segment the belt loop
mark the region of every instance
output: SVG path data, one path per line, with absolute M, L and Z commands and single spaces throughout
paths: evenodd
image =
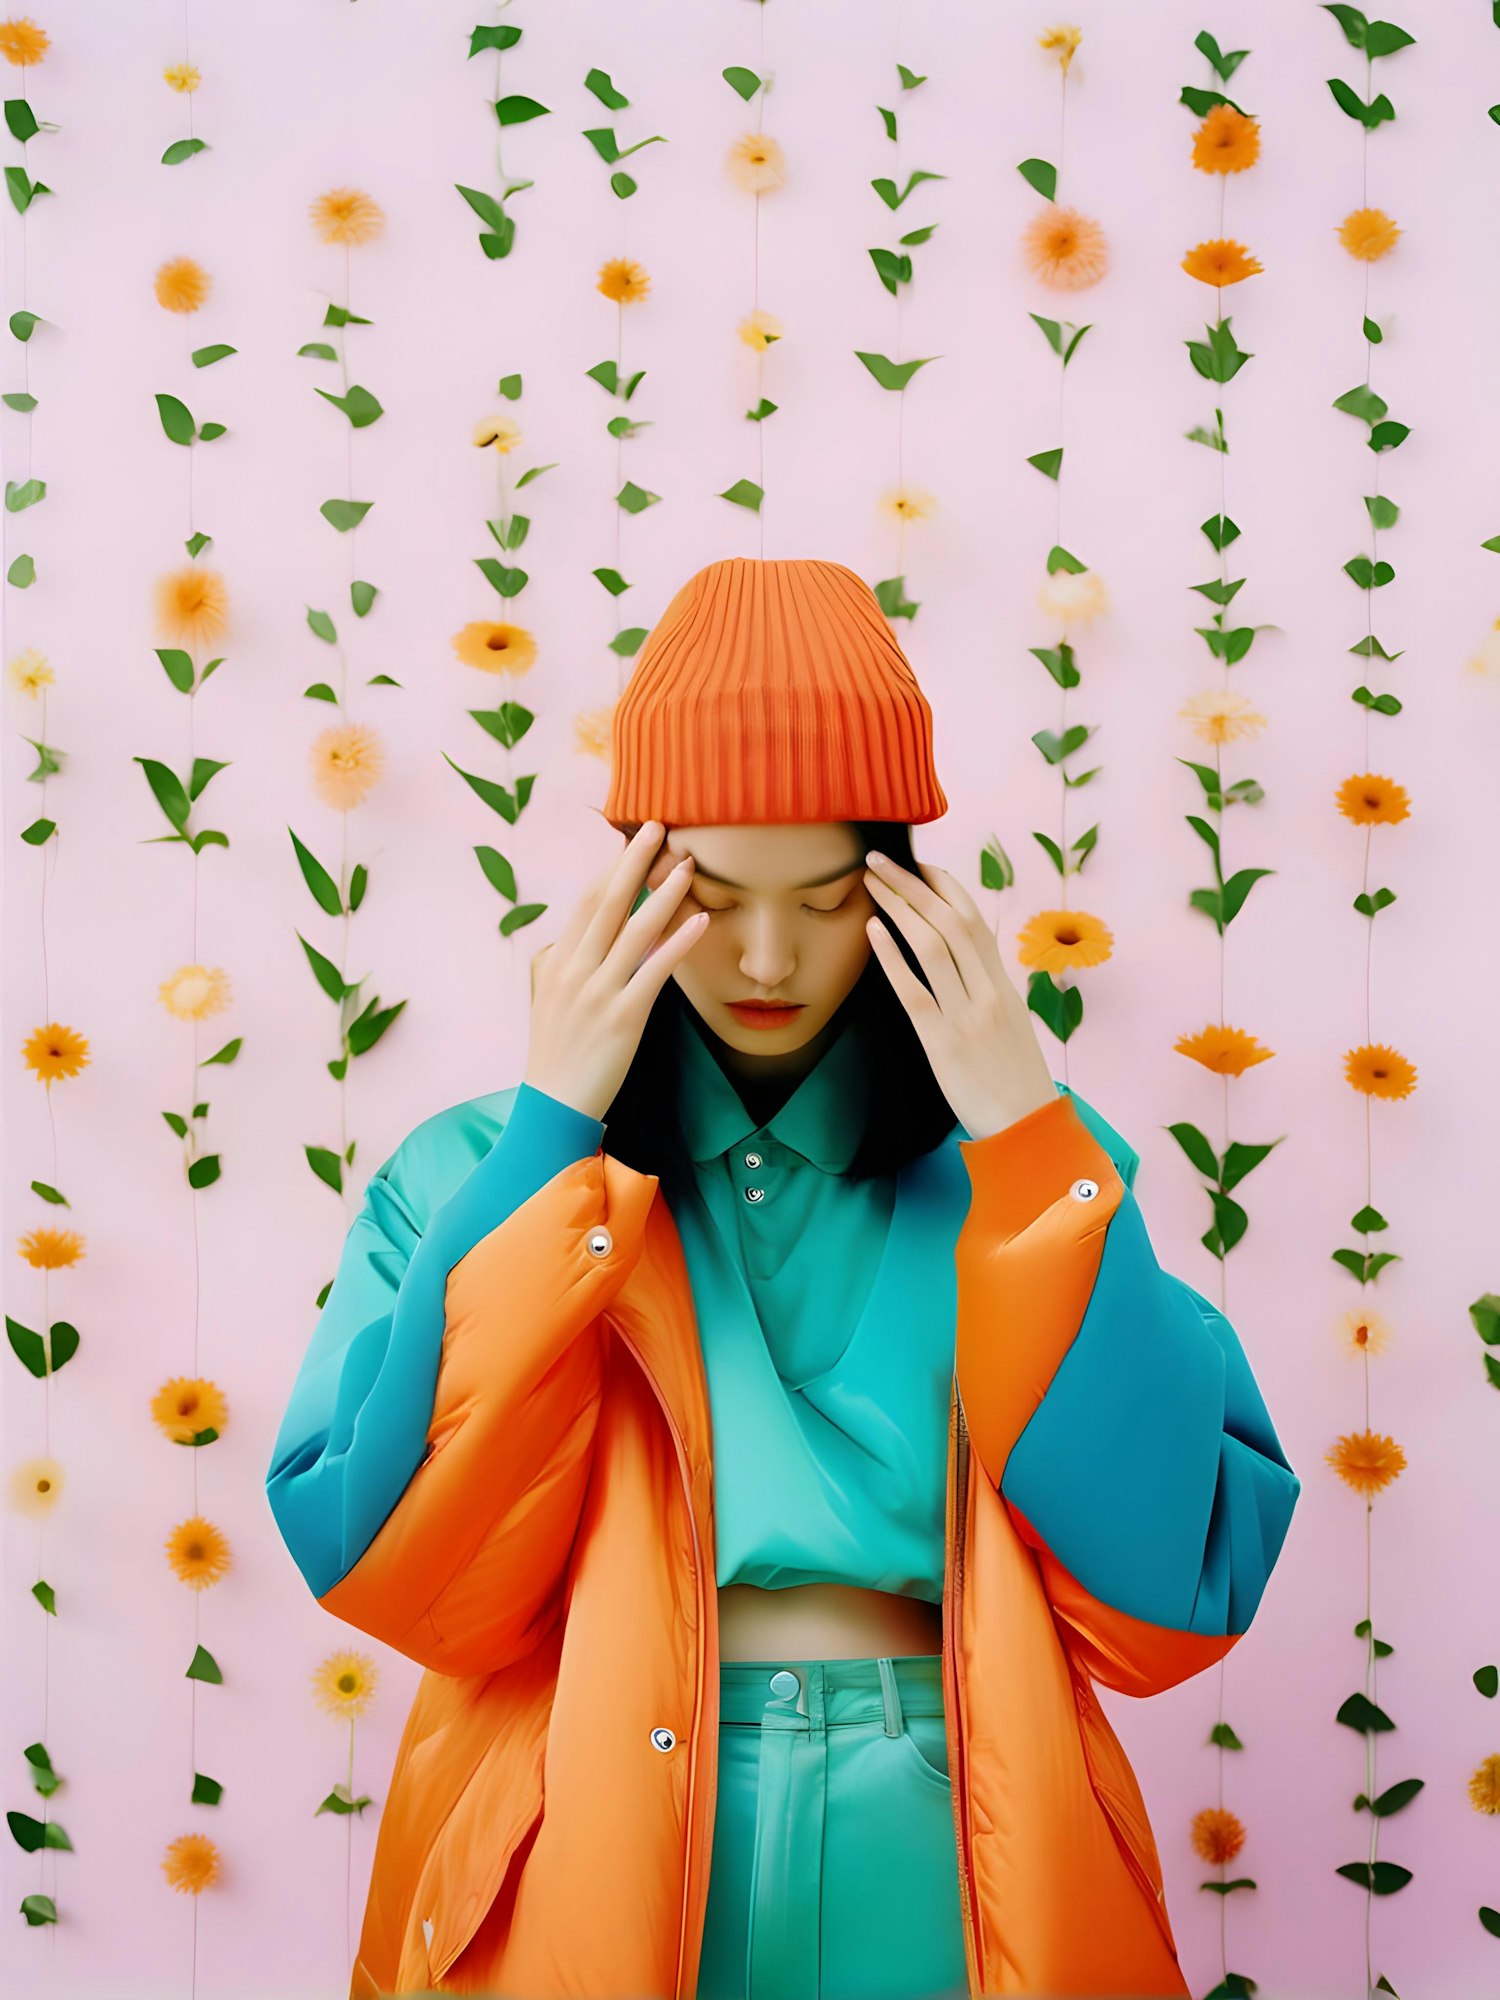
M 884 1707 L 884 1728 L 886 1736 L 898 1736 L 903 1732 L 904 1720 L 893 1659 L 889 1657 L 880 1657 L 877 1662 L 881 1679 Z

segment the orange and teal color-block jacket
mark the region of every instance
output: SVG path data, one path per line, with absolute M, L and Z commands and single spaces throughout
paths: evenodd
M 443 1991 L 692 2000 L 706 1905 L 715 1802 L 719 1671 L 710 1408 L 682 1242 L 657 1180 L 598 1150 L 519 1188 L 502 1132 L 538 1115 L 524 1084 L 453 1106 L 420 1124 L 373 1174 L 292 1392 L 267 1475 L 271 1510 L 311 1591 L 332 1614 L 424 1665 L 384 1806 L 351 1996 Z M 1142 1697 L 1177 1684 L 1223 1657 L 1252 1623 L 1300 1493 L 1232 1325 L 1199 1293 L 1158 1266 L 1132 1186 L 1138 1156 L 1090 1105 L 1059 1083 L 1057 1099 L 979 1141 L 959 1129 L 903 1172 L 922 1176 L 923 1198 L 896 1207 L 928 1231 L 949 1217 L 955 1364 L 948 1437 L 942 1669 L 970 1994 L 1184 1995 L 1157 1851 L 1135 1776 L 1097 1698 L 1096 1684 Z

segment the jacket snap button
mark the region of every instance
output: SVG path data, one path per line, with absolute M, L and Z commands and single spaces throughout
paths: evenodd
M 587 1248 L 592 1255 L 599 1257 L 607 1255 L 614 1245 L 610 1230 L 601 1225 L 591 1230 L 587 1238 Z
M 758 1202 L 764 1198 L 764 1189 L 759 1186 L 749 1186 L 744 1190 L 747 1201 Z
M 650 1740 L 654 1748 L 663 1752 L 670 1751 L 675 1745 L 676 1740 L 674 1732 L 670 1728 L 663 1726 L 657 1726 L 650 1731 Z
M 1075 1199 L 1082 1201 L 1089 1201 L 1095 1198 L 1099 1191 L 1098 1182 L 1088 1178 L 1080 1178 L 1071 1186 L 1070 1193 Z
M 762 1163 L 762 1156 L 756 1152 L 747 1152 L 744 1156 L 744 1163 L 747 1168 L 754 1169 L 759 1167 Z

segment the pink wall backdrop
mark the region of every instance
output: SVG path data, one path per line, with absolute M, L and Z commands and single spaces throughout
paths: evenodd
M 135 4 L 40 0 L 46 59 L 2 74 L 45 127 L 4 157 L 48 190 L 4 205 L 5 310 L 42 316 L 29 342 L 5 331 L 1 424 L 7 490 L 44 480 L 45 498 L 7 512 L 4 611 L 5 1312 L 20 1326 L 75 1325 L 80 1349 L 49 1381 L 4 1353 L 4 1807 L 66 1828 L 70 1850 L 2 1843 L 5 1988 L 24 1995 L 341 1995 L 390 1768 L 418 1669 L 379 1648 L 377 1693 L 355 1732 L 356 1816 L 314 1811 L 348 1771 L 349 1727 L 314 1704 L 311 1673 L 349 1634 L 312 1603 L 277 1536 L 261 1486 L 274 1432 L 366 1176 L 424 1115 L 522 1075 L 531 959 L 615 848 L 587 727 L 623 685 L 616 633 L 650 625 L 693 569 L 723 555 L 821 556 L 905 585 L 920 611 L 897 628 L 934 707 L 948 815 L 918 832 L 918 852 L 980 892 L 980 848 L 998 839 L 1017 880 L 982 897 L 1019 985 L 1016 934 L 1062 887 L 1032 829 L 1057 833 L 1060 783 L 1030 738 L 1058 725 L 1058 689 L 1028 649 L 1058 642 L 1036 599 L 1058 541 L 1098 572 L 1109 610 L 1074 637 L 1082 679 L 1066 715 L 1093 725 L 1067 832 L 1101 831 L 1067 898 L 1110 926 L 1112 955 L 1076 976 L 1086 1018 L 1053 1063 L 1142 1153 L 1137 1189 L 1162 1263 L 1227 1305 L 1305 1491 L 1265 1603 L 1223 1670 L 1223 1712 L 1245 1749 L 1216 1750 L 1217 1670 L 1146 1704 L 1106 1695 L 1152 1811 L 1185 1972 L 1202 1995 L 1229 1964 L 1280 1997 L 1362 1993 L 1369 1963 L 1399 1995 L 1464 2000 L 1500 1982 L 1500 1945 L 1476 1913 L 1500 1902 L 1500 1820 L 1469 1789 L 1500 1748 L 1500 1710 L 1472 1677 L 1499 1656 L 1495 1396 L 1469 1305 L 1500 1286 L 1495 1190 L 1499 677 L 1470 667 L 1500 615 L 1497 366 L 1500 37 L 1485 7 L 1403 6 L 1414 44 L 1372 65 L 1304 0 L 1046 12 L 1014 2 L 659 0 L 649 5 Z M 1271 869 L 1223 936 L 1187 898 L 1210 879 L 1185 701 L 1226 681 L 1200 637 L 1223 469 L 1238 621 L 1266 627 L 1228 680 L 1268 721 L 1223 758 L 1265 796 L 1226 815 L 1225 866 Z M 1367 1424 L 1406 1456 L 1368 1521 L 1380 1707 L 1378 1782 L 1425 1781 L 1379 1837 L 1410 1883 L 1374 1898 L 1335 1870 L 1370 1853 L 1363 1736 L 1334 1717 L 1365 1680 L 1366 1504 L 1323 1455 Z M 1037 39 L 1060 20 L 1084 30 L 1067 79 L 1063 199 L 1104 229 L 1110 268 L 1085 292 L 1049 291 L 1019 247 L 1042 202 L 1016 164 L 1057 157 L 1061 66 Z M 162 670 L 154 591 L 197 533 L 228 597 L 221 666 L 189 701 Z M 1395 666 L 1351 656 L 1367 603 L 1342 566 L 1369 546 L 1377 454 L 1335 401 L 1367 366 L 1406 441 L 1378 458 L 1379 490 L 1400 503 L 1372 616 Z M 1194 170 L 1183 87 L 1214 88 L 1200 32 L 1249 54 L 1225 91 L 1260 123 L 1260 160 L 1224 181 Z M 1221 1275 L 1204 1190 L 1167 1127 L 1279 1145 L 1237 1192 L 1251 1222 Z M 1249 246 L 1264 270 L 1221 295 L 1249 364 L 1221 387 L 1188 361 L 1217 297 L 1180 268 L 1190 246 L 1221 233 Z M 338 1010 L 315 983 L 297 933 L 401 1015 L 338 1082 Z M 315 787 L 308 757 L 320 731 L 353 722 L 377 733 L 384 770 L 347 815 Z M 187 772 L 194 756 L 223 762 L 193 813 L 230 845 L 173 845 L 138 758 Z M 1256 1889 L 1215 1896 L 1189 1829 L 1222 1780 Z M 177 1450 L 150 1415 L 165 1382 L 201 1375 L 228 1399 L 219 1440 Z M 455 657 L 456 632 L 501 617 L 536 637 L 530 672 L 493 680 Z M 199 1512 L 226 1536 L 233 1562 L 212 1589 L 189 1591 L 163 1554 L 174 1527 Z M 1225 1090 L 1173 1043 L 1222 1019 L 1274 1049 Z M 378 202 L 385 227 L 347 254 L 319 239 L 308 207 L 338 186 Z M 1404 786 L 1411 814 L 1366 836 L 1333 803 L 1346 777 L 1368 771 Z M 361 861 L 370 887 L 348 927 L 309 896 L 288 827 L 338 876 Z M 1368 1199 L 1401 1257 L 1364 1291 L 1332 1258 Z M 1344 1079 L 1345 1051 L 1373 1039 L 1417 1066 L 1405 1098 L 1368 1100 Z M 725 169 L 730 146 L 759 123 L 785 153 L 785 183 L 756 200 Z M 231 1003 L 198 1025 L 173 1016 L 159 992 L 188 963 L 224 971 Z M 87 1038 L 88 1065 L 44 1089 L 20 1049 L 54 1021 Z M 384 414 L 357 428 L 326 398 L 341 370 L 298 349 L 338 339 Z M 510 254 L 488 258 L 458 183 L 492 192 L 517 179 Z M 1366 202 L 1400 223 L 1397 249 L 1367 266 L 1339 247 L 1338 223 Z M 172 1892 L 162 1857 L 191 1833 L 213 1840 L 218 1874 L 196 1897 Z M 475 846 L 503 851 L 540 916 L 509 934 Z M 221 1172 L 196 1190 L 164 1113 L 210 1103 L 196 1146 Z M 195 314 L 164 311 L 152 284 L 179 257 L 212 280 Z M 649 295 L 619 309 L 595 288 L 601 264 L 624 254 L 649 273 Z M 87 1253 L 47 1271 L 14 1248 L 39 1227 L 78 1231 Z M 895 299 L 867 252 L 933 222 Z M 467 713 L 509 698 L 537 719 L 508 754 Z M 1378 1306 L 1391 1339 L 1369 1360 L 1340 1346 L 1341 1315 Z M 585 130 L 614 125 L 622 148 L 639 191 L 621 200 Z M 618 339 L 642 382 L 627 405 L 587 376 Z M 510 826 L 452 767 L 535 790 Z M 1091 324 L 1065 379 L 1031 314 Z M 1334 75 L 1397 110 L 1367 136 L 1329 92 Z M 158 394 L 227 431 L 186 448 L 164 432 Z M 930 359 L 900 395 L 878 385 L 857 351 Z M 56 1505 L 23 1507 L 16 1482 L 45 1454 L 63 1469 Z M 305 1149 L 353 1144 L 342 1197 L 311 1172 Z M 933 502 L 902 530 L 880 501 L 901 478 Z M 893 216 L 871 179 L 935 172 Z M 330 495 L 375 503 L 353 535 L 319 515 Z M 784 332 L 760 355 L 736 331 L 757 304 Z M 478 558 L 523 565 L 525 591 L 498 599 Z M 519 26 L 514 47 L 468 56 L 475 23 Z M 31 648 L 51 669 L 43 710 L 12 667 Z M 508 556 L 484 525 L 506 508 L 532 521 Z M 503 456 L 473 442 L 496 413 L 523 433 Z M 492 105 L 515 93 L 549 108 L 502 131 Z M 1363 677 L 1404 705 L 1372 719 L 1350 696 Z M 23 1753 L 40 1741 L 63 1783 L 44 1798 Z M 722 78 L 734 64 L 773 80 L 749 105 Z M 1186 439 L 1225 408 L 1228 458 Z M 184 1678 L 199 1642 L 223 1669 L 222 1686 Z M 1398 893 L 1372 927 L 1352 900 L 1382 884 Z M 584 83 L 598 67 L 631 102 L 611 112 Z M 764 488 L 759 514 L 719 496 L 743 478 Z M 616 502 L 624 478 L 661 497 L 636 514 Z M 161 72 L 188 59 L 202 83 L 176 94 Z M 1059 485 L 1026 461 L 1065 442 Z M 31 784 L 43 735 L 67 761 Z M 195 1772 L 223 1785 L 217 1805 L 190 1802 Z M 367 616 L 351 610 L 351 578 L 379 586 Z M 329 332 L 330 300 L 370 322 Z M 162 165 L 190 130 L 207 148 Z

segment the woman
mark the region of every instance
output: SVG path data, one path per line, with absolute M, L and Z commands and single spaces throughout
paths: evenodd
M 1250 1625 L 1300 1492 L 1228 1320 L 1156 1262 L 1131 1188 L 1137 1155 L 1095 1110 L 1050 1077 L 1029 1016 L 970 897 L 947 871 L 916 864 L 906 829 L 942 813 L 928 708 L 870 588 L 836 563 L 732 560 L 704 568 L 670 602 L 617 705 L 608 819 L 632 837 L 535 962 L 525 1079 L 426 1119 L 373 1175 L 278 1435 L 267 1486 L 279 1527 L 320 1603 L 425 1665 L 383 1813 L 353 1993 L 439 1991 L 768 2000 L 1000 1993 L 1185 1994 L 1141 1793 L 1093 1687 L 1155 1693 L 1219 1660 Z

